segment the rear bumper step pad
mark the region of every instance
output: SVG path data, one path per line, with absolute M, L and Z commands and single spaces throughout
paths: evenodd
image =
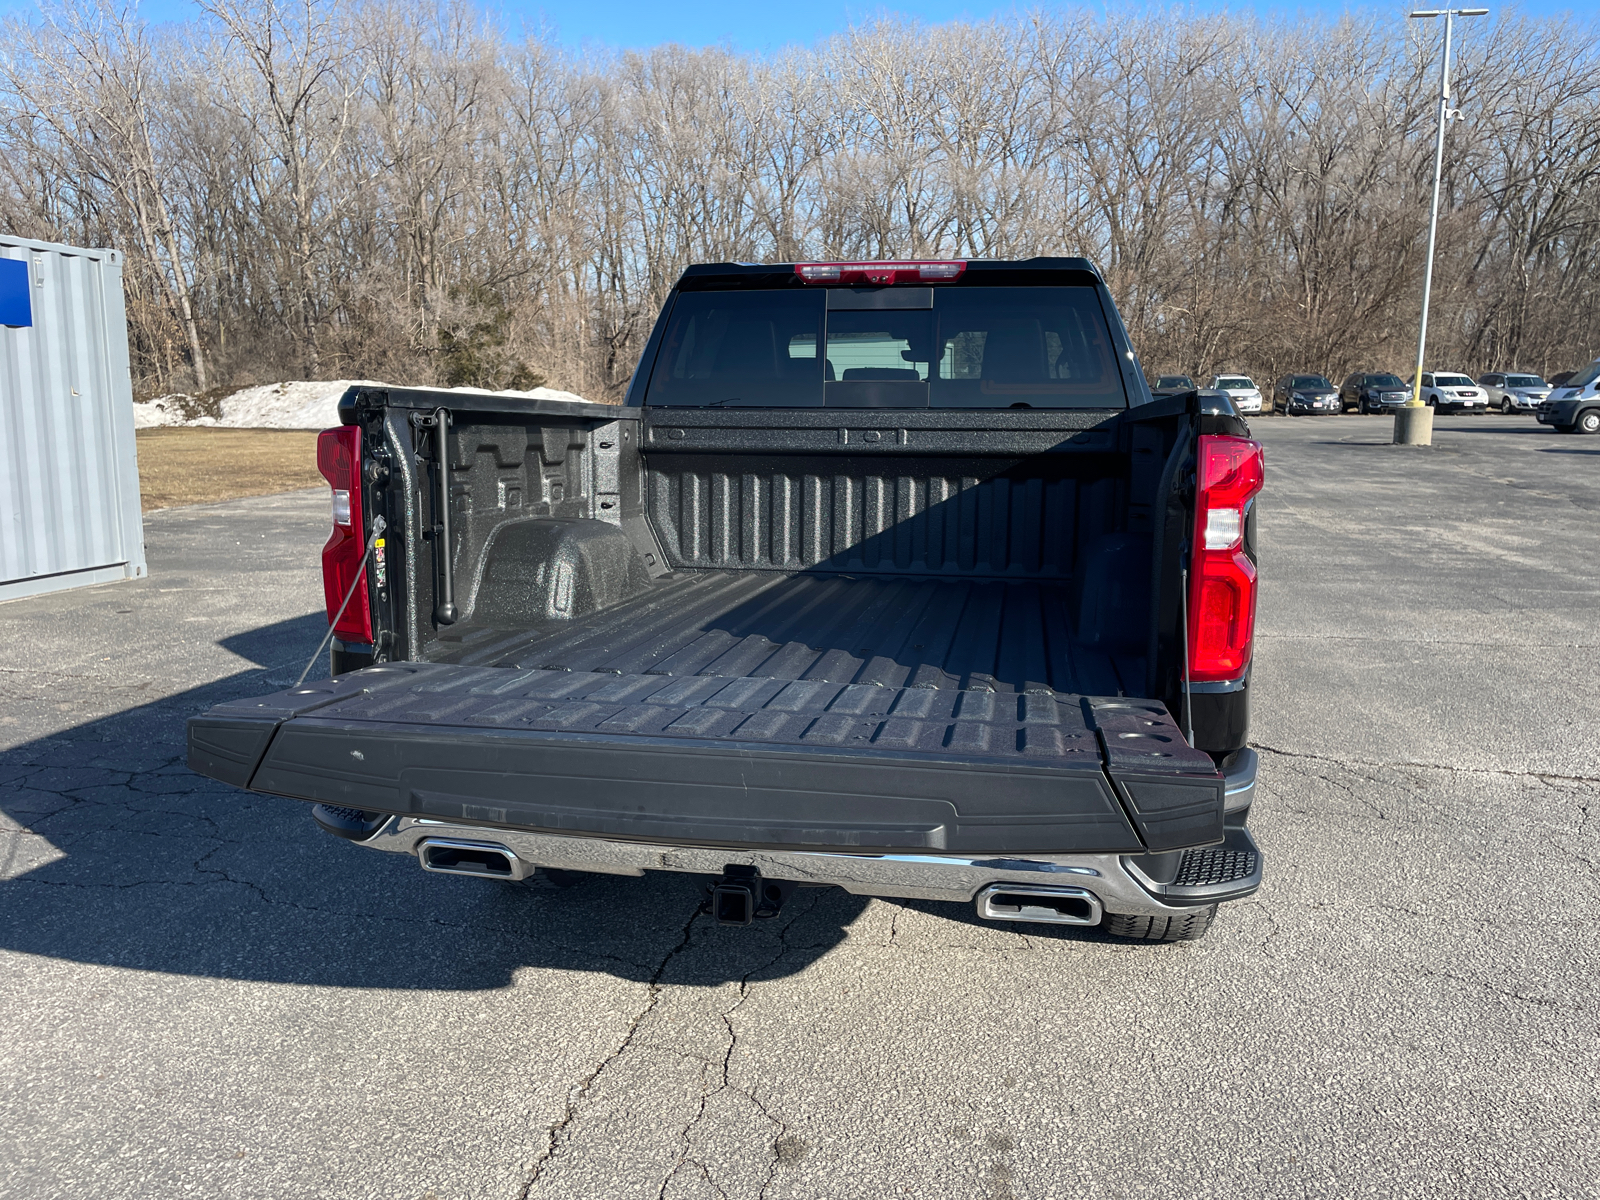
M 1257 892 L 1263 880 L 1264 857 L 1247 826 L 1234 826 L 1227 829 L 1224 844 L 1188 849 L 1178 853 L 1123 859 L 1123 864 L 1131 876 L 1154 897 L 1168 905 L 1195 906 L 1239 899 Z
M 399 813 L 504 827 L 671 842 L 870 851 L 1139 852 L 1221 841 L 1224 782 L 1208 757 L 1189 748 L 1160 703 L 1035 691 L 1020 694 L 931 688 L 893 688 L 765 678 L 609 674 L 404 663 L 378 666 L 306 687 L 217 708 L 190 721 L 190 764 L 199 772 L 259 791 L 371 812 Z

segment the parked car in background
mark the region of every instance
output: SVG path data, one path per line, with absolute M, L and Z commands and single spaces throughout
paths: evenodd
M 1397 375 L 1390 373 L 1369 373 L 1357 372 L 1348 376 L 1340 389 L 1341 406 L 1346 410 L 1353 408 L 1364 414 L 1390 412 L 1403 405 L 1410 399 L 1411 391 Z
M 1263 410 L 1263 403 L 1261 391 L 1248 376 L 1240 374 L 1217 374 L 1211 381 L 1209 388 L 1227 393 L 1240 414 L 1260 414 Z
M 1196 385 L 1191 377 L 1184 375 L 1163 375 L 1158 377 L 1151 389 L 1153 395 L 1166 396 L 1183 394 L 1187 392 L 1197 390 Z
M 1488 411 L 1488 395 L 1467 375 L 1456 373 L 1426 373 L 1422 375 L 1421 399 L 1423 403 L 1441 412 L 1475 412 L 1481 414 Z
M 1478 384 L 1486 393 L 1489 405 L 1506 414 L 1517 412 L 1536 413 L 1553 389 L 1537 375 L 1524 372 L 1491 372 L 1479 377 Z
M 1284 375 L 1275 384 L 1273 396 L 1273 407 L 1290 415 L 1332 415 L 1342 412 L 1344 407 L 1338 389 L 1322 375 Z
M 1578 372 L 1560 372 L 1551 376 L 1548 382 L 1549 386 L 1553 389 L 1559 388 L 1565 386 Z
M 1600 433 L 1600 359 L 1596 359 L 1586 370 L 1572 375 L 1566 382 L 1564 387 L 1554 390 L 1538 411 L 1537 418 L 1540 422 L 1554 426 L 1558 431 L 1591 434 Z

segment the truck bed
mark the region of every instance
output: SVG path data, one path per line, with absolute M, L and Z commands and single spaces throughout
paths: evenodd
M 195 769 L 255 790 L 357 809 L 506 828 L 708 846 L 871 853 L 948 851 L 991 855 L 1148 852 L 1213 844 L 1223 840 L 1223 782 L 1213 757 L 1189 746 L 1161 700 L 1152 699 L 1150 562 L 1154 499 L 1182 411 L 1150 408 L 1135 422 L 1069 412 L 851 414 L 861 438 L 824 426 L 832 414 L 672 413 L 639 421 L 560 413 L 463 417 L 452 425 L 453 558 L 464 612 L 458 624 L 427 623 L 440 560 L 427 537 L 436 496 L 423 478 L 383 497 L 390 525 L 424 532 L 405 541 L 404 588 L 387 600 L 405 655 L 313 687 L 216 709 L 190 724 Z M 389 390 L 380 414 L 397 473 L 415 459 L 402 392 Z M 825 435 L 851 456 L 810 444 Z
M 983 689 L 1001 693 L 1036 691 L 1113 695 L 1136 689 L 1145 675 L 1142 658 L 1114 656 L 1069 639 L 1071 590 L 1066 584 L 936 579 L 877 579 L 833 573 L 681 572 L 656 582 L 646 593 L 576 622 L 549 622 L 542 628 L 514 630 L 461 625 L 444 633 L 435 660 L 462 664 L 645 675 L 743 677 L 847 683 L 889 688 Z

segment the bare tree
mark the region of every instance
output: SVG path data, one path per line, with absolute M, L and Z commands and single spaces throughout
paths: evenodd
M 275 209 L 277 187 L 285 188 L 289 218 L 286 243 L 291 269 L 287 280 L 291 310 L 297 329 L 302 370 L 313 378 L 319 373 L 318 326 L 322 303 L 316 268 L 323 228 L 343 205 L 344 196 L 327 186 L 352 127 L 358 84 L 350 75 L 362 58 L 347 45 L 347 34 L 315 0 L 196 0 L 226 33 L 209 58 L 228 105 L 243 119 L 282 177 L 257 176 L 259 198 Z
M 109 0 L 93 0 L 87 7 L 48 9 L 41 25 L 11 25 L 13 51 L 0 59 L 0 72 L 23 120 L 49 127 L 52 145 L 31 144 L 33 160 L 81 187 L 90 180 L 107 190 L 130 227 L 144 263 L 153 269 L 182 328 L 197 388 L 208 387 L 205 353 L 191 295 L 188 260 L 182 252 L 167 200 L 171 183 L 170 164 L 157 154 L 153 112 L 162 74 L 146 29 L 135 18 L 132 8 Z
M 565 52 L 540 33 L 515 43 L 463 0 L 204 0 L 196 20 L 157 37 L 119 0 L 71 0 L 41 20 L 8 22 L 0 77 L 0 222 L 20 232 L 124 248 L 135 368 L 143 391 L 336 372 L 419 382 L 553 383 L 602 400 L 620 396 L 662 299 L 687 263 L 846 257 L 1087 255 L 1102 267 L 1150 369 L 1338 372 L 1406 366 L 1418 299 L 1433 125 L 1428 80 L 1438 32 L 1369 17 L 1286 25 L 1227 15 L 1152 18 L 1056 11 L 931 27 L 879 19 L 808 48 L 761 56 L 664 46 L 643 52 Z M 1435 293 L 1434 354 L 1454 368 L 1577 366 L 1600 348 L 1600 144 L 1600 29 L 1593 20 L 1504 18 L 1467 33 L 1456 87 L 1473 120 L 1450 128 Z

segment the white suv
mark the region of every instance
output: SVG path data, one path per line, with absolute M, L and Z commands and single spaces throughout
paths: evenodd
M 1242 414 L 1248 413 L 1259 414 L 1262 410 L 1262 393 L 1248 376 L 1233 374 L 1220 374 L 1214 376 L 1210 384 L 1210 389 L 1223 391 L 1227 393 L 1238 411 Z
M 1437 412 L 1449 412 L 1460 411 L 1483 413 L 1488 411 L 1488 393 L 1465 374 L 1449 373 L 1424 373 L 1422 377 L 1421 398 L 1424 404 L 1435 407 Z M 1409 379 L 1407 386 L 1412 386 Z

